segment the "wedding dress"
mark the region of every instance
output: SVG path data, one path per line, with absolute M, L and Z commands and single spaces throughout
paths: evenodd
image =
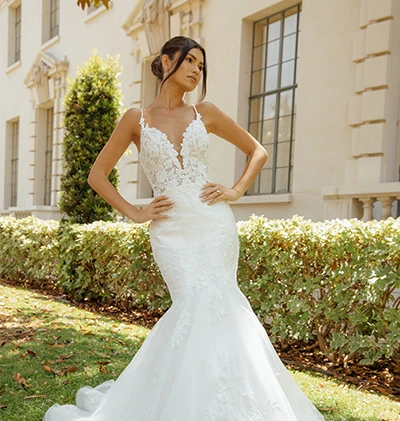
M 180 153 L 163 132 L 146 124 L 142 111 L 140 161 L 156 195 L 166 195 L 174 202 L 174 207 L 167 211 L 168 219 L 152 221 L 150 225 L 150 235 L 153 252 L 174 303 L 154 327 L 133 359 L 116 381 L 109 381 L 95 388 L 85 387 L 78 391 L 76 405 L 52 406 L 46 413 L 44 421 L 315 421 L 324 419 L 299 388 L 280 360 L 246 298 L 239 289 L 236 280 L 239 245 L 234 216 L 228 203 L 224 201 L 209 205 L 200 200 L 201 187 L 208 181 L 209 137 L 200 115 L 194 106 L 194 118 L 183 134 Z

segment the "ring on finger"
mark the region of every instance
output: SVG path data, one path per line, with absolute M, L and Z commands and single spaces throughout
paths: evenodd
M 222 193 L 218 188 L 216 191 L 219 195 L 222 194 Z

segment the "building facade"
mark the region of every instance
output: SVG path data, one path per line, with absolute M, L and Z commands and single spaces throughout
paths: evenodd
M 194 38 L 206 47 L 209 74 L 207 99 L 223 110 L 262 143 L 269 153 L 268 162 L 258 178 L 245 195 L 232 205 L 236 218 L 241 221 L 253 213 L 272 218 L 289 218 L 295 214 L 314 220 L 341 218 L 380 219 L 400 215 L 400 3 L 395 0 L 247 0 L 114 0 L 109 8 L 92 6 L 83 12 L 74 1 L 46 0 L 0 0 L 0 213 L 21 216 L 34 215 L 44 218 L 57 218 L 61 216 L 57 206 L 62 168 L 63 124 L 64 99 L 68 86 L 67 81 L 96 49 L 102 57 L 119 55 L 123 69 L 120 79 L 126 107 L 147 107 L 155 97 L 158 85 L 150 70 L 151 61 L 168 38 L 180 34 Z M 211 135 L 211 155 L 210 178 L 229 187 L 240 177 L 246 163 L 246 156 L 227 141 Z M 120 193 L 138 207 L 149 203 L 153 193 L 140 165 L 136 148 L 132 147 L 120 160 Z M 196 90 L 185 97 L 186 102 L 195 103 L 199 94 Z

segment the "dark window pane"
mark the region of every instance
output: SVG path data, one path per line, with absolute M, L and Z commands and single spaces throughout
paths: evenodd
M 295 7 L 290 9 L 285 12 L 284 25 L 284 36 L 293 33 L 295 33 L 297 29 L 297 17 L 298 19 L 297 7 Z
M 272 174 L 273 174 L 271 169 L 263 169 L 260 174 L 260 194 L 268 194 L 272 193 Z
M 289 171 L 288 167 L 283 167 L 281 168 L 277 168 L 276 173 L 276 185 L 275 192 L 278 193 L 283 193 L 288 191 L 288 187 Z
M 291 133 L 291 116 L 287 116 L 285 117 L 279 118 L 278 140 L 278 142 L 291 140 L 290 139 Z
M 266 73 L 266 83 L 264 91 L 266 92 L 270 91 L 275 90 L 278 88 L 278 75 L 279 67 L 280 66 L 277 65 L 267 68 Z
M 263 85 L 265 70 L 261 70 L 253 72 L 252 81 L 252 95 L 257 94 L 263 91 Z
M 288 36 L 284 38 L 283 43 L 283 55 L 282 60 L 285 61 L 292 59 L 294 59 L 296 54 L 296 34 L 294 34 Z
M 281 141 L 283 142 L 279 142 L 277 150 L 277 168 L 289 166 L 290 160 L 290 141 Z
M 269 20 L 268 33 L 268 42 L 275 40 L 280 38 L 281 28 L 281 19 L 280 15 L 277 15 Z
M 253 70 L 259 70 L 265 67 L 265 47 L 264 45 L 254 48 L 253 53 Z
M 264 97 L 264 119 L 270 119 L 275 117 L 276 107 L 276 98 L 277 98 L 276 94 L 272 94 L 274 95 L 269 95 Z
M 293 104 L 293 91 L 291 90 L 287 90 L 289 91 L 285 91 L 280 94 L 280 108 L 279 113 L 280 117 L 286 116 L 292 114 Z
M 261 122 L 254 122 L 256 123 L 251 123 L 250 126 L 249 131 L 252 136 L 258 140 L 261 138 L 261 133 L 260 135 L 261 127 Z
M 279 59 L 280 40 L 278 40 L 268 43 L 267 48 L 267 67 L 272 66 L 278 63 Z
M 294 65 L 295 61 L 291 60 L 282 64 L 281 86 L 282 87 L 284 87 L 289 86 L 294 84 Z
M 270 144 L 272 144 L 274 140 L 275 136 L 275 118 L 267 120 L 264 120 L 263 125 L 263 132 L 262 141 L 263 145 Z
M 260 98 L 256 98 L 251 100 L 250 107 L 250 122 L 254 122 L 261 121 L 262 119 L 262 101 Z

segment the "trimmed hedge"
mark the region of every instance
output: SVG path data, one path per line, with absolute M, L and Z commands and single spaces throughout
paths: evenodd
M 362 357 L 361 363 L 370 364 L 384 357 L 400 356 L 400 296 L 395 301 L 393 295 L 396 288 L 400 288 L 400 219 L 389 219 L 384 221 L 334 220 L 316 223 L 295 217 L 290 220 L 270 220 L 254 217 L 238 226 L 241 243 L 241 257 L 238 274 L 242 291 L 246 294 L 259 318 L 270 320 L 272 341 L 278 336 L 286 345 L 298 340 L 307 342 L 316 337 L 319 348 L 333 362 L 343 362 Z
M 364 364 L 370 364 L 383 358 L 400 358 L 400 298 L 395 299 L 393 293 L 400 285 L 400 219 L 390 219 L 383 221 L 335 220 L 317 223 L 295 216 L 289 220 L 269 220 L 262 217 L 252 217 L 247 221 L 238 223 L 241 252 L 238 274 L 240 287 L 251 303 L 255 312 L 262 321 L 269 324 L 271 340 L 279 339 L 285 346 L 300 341 L 314 343 L 334 362 L 344 362 L 355 359 Z M 167 309 L 171 303 L 168 292 L 152 256 L 147 224 L 140 225 L 124 223 L 98 222 L 86 225 L 71 224 L 39 220 L 32 217 L 19 220 L 8 217 L 0 219 L 0 275 L 14 279 L 29 278 L 38 282 L 55 281 L 74 299 L 99 300 L 125 308 Z

